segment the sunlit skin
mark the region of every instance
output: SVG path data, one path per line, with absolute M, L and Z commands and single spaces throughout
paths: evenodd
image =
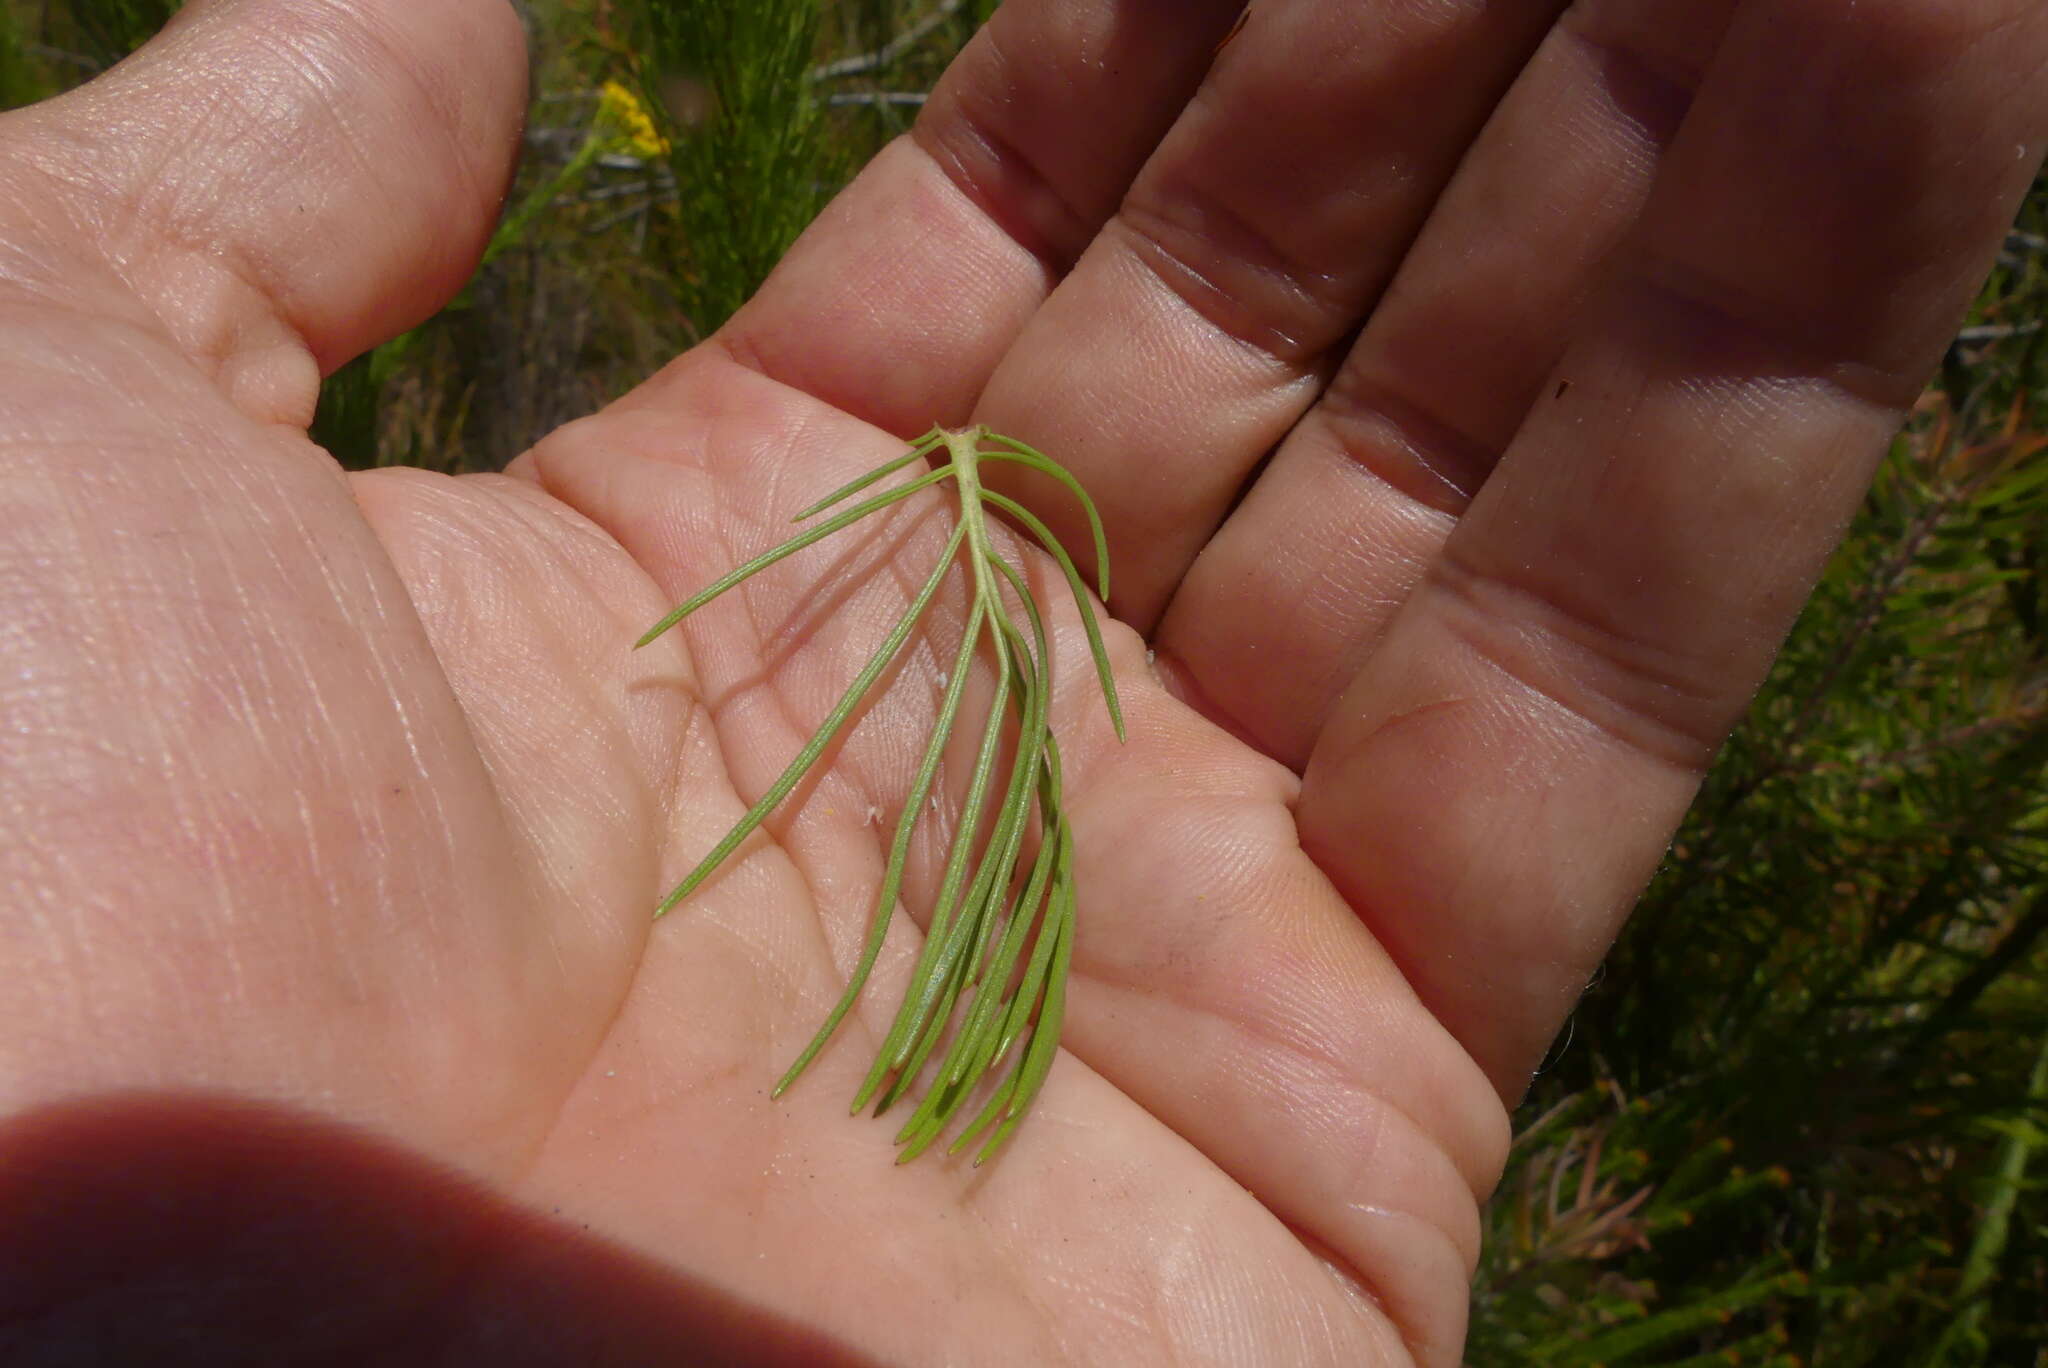
M 73 94 L 0 120 L 0 983 L 0 1155 L 54 1113 L 130 1098 L 226 1098 L 331 1122 L 622 1258 L 775 1319 L 864 1362 L 1455 1364 L 1484 1200 L 1503 1160 L 1512 1105 L 1624 918 L 1994 253 L 2048 134 L 2048 10 L 2031 0 L 1668 0 L 1664 3 L 1259 3 L 1194 0 L 1011 0 L 951 68 L 910 134 L 879 155 L 723 332 L 494 476 L 342 471 L 304 435 L 321 375 L 450 299 L 483 251 L 516 154 L 527 72 L 516 17 L 487 0 L 198 0 L 146 51 Z M 735 861 L 657 923 L 652 909 L 787 764 L 905 606 L 952 527 L 936 494 L 775 567 L 638 652 L 632 642 L 676 602 L 787 534 L 791 515 L 933 426 L 985 423 L 1059 457 L 1100 502 L 1116 571 L 1105 632 L 1130 738 L 1117 743 L 1059 570 L 1013 543 L 1047 611 L 1079 913 L 1063 1049 L 1030 1116 L 995 1161 L 892 1164 L 894 1126 L 846 1112 L 904 983 L 945 847 L 921 840 L 871 990 L 796 1087 L 768 1096 L 846 983 L 968 600 L 954 582 L 877 703 Z M 435 1262 L 384 1260 L 346 1294 L 388 1316 L 387 1348 L 469 1315 Z M 152 1264 L 96 1274 L 84 1241 L 35 1263 L 148 1322 Z M 1063 489 L 989 473 L 1078 550 L 1089 538 Z M 464 1251 L 465 1276 L 518 1258 L 520 1231 L 493 1224 Z

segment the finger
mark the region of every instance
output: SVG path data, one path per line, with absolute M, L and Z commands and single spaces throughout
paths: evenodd
M 1329 388 L 1294 430 L 1178 588 L 1155 644 L 1184 695 L 1277 758 L 1299 769 L 1333 705 L 1512 436 L 1565 345 L 1577 313 L 1601 268 L 1638 216 L 1659 164 L 1734 8 L 1734 0 L 1583 0 L 1565 14 L 1488 124 Z
M 754 369 L 901 436 L 913 435 L 937 422 L 963 423 L 988 376 L 1023 324 L 1113 211 L 1134 174 L 1199 83 L 1241 0 L 1030 0 L 1001 6 L 935 88 L 911 135 L 884 150 L 790 251 L 757 295 L 717 336 L 721 345 Z
M 192 8 L 139 54 L 70 94 L 8 116 L 0 135 L 0 169 L 12 237 L 47 241 L 47 276 L 24 283 L 31 294 L 110 310 L 168 336 L 246 412 L 264 421 L 309 421 L 320 374 L 434 312 L 468 277 L 494 221 L 514 155 L 524 98 L 523 34 L 508 6 L 443 0 L 373 0 L 285 5 L 217 0 Z
M 1125 620 L 1147 629 L 1249 475 L 1311 403 L 1338 347 L 1377 298 L 1460 158 L 1550 22 L 1556 5 L 1410 4 L 1332 5 L 1292 0 L 1259 5 L 1132 188 L 1117 215 L 1028 328 L 989 384 L 976 418 L 1059 455 L 1098 499 L 1118 562 L 1111 603 Z M 1083 530 L 1070 502 L 1020 479 L 1063 538 Z
M 2048 12 L 2019 0 L 1761 0 L 1742 9 L 1665 167 L 1626 262 L 1556 371 L 1568 392 L 1542 402 L 1336 710 L 1311 759 L 1300 810 L 1303 841 L 1506 1095 L 1514 1096 L 1648 876 L 1715 748 L 1755 686 L 1905 408 L 1936 359 L 2039 161 L 2047 120 Z

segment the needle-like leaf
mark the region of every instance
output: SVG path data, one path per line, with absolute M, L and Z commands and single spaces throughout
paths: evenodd
M 1090 523 L 1100 598 L 1108 595 L 1108 557 L 1102 522 L 1094 503 L 1073 476 L 1032 446 L 979 429 L 951 433 L 935 427 L 897 457 L 847 483 L 795 516 L 798 522 L 833 508 L 900 470 L 944 452 L 946 463 L 837 513 L 726 574 L 671 611 L 639 641 L 644 646 L 726 591 L 805 547 L 946 480 L 955 483 L 960 519 L 938 563 L 883 642 L 783 773 L 656 908 L 659 917 L 690 895 L 757 829 L 820 759 L 910 640 L 964 546 L 972 599 L 930 735 L 899 816 L 861 955 L 839 1000 L 773 1090 L 779 1097 L 827 1046 L 865 987 L 882 949 L 905 878 L 910 848 L 964 705 L 975 657 L 985 647 L 994 660 L 994 686 L 910 985 L 851 1108 L 857 1112 L 879 1094 L 878 1113 L 908 1095 L 930 1065 L 927 1088 L 897 1136 L 905 1163 L 932 1145 L 973 1097 L 984 1094 L 980 1111 L 948 1149 L 955 1154 L 980 1139 L 974 1163 L 984 1162 L 1013 1132 L 1049 1074 L 1057 1049 L 1076 913 L 1071 829 L 1063 812 L 1059 748 L 1049 726 L 1051 662 L 1045 621 L 1025 579 L 991 545 L 986 508 L 1013 516 L 1053 556 L 1075 597 L 1108 711 L 1120 739 L 1125 731 L 1113 676 L 1088 592 L 1071 558 L 1043 522 L 1013 500 L 981 485 L 978 462 L 998 459 L 1040 471 L 1073 491 Z M 1022 610 L 1030 634 L 1012 619 L 1005 589 Z M 990 1078 L 1015 1049 L 1017 1061 L 999 1081 Z M 1011 738 L 1008 768 L 1000 762 L 1006 736 Z
M 691 614 L 763 569 L 881 509 L 901 501 L 919 490 L 954 476 L 954 468 L 947 466 L 928 473 L 909 483 L 864 502 L 825 523 L 797 535 L 728 573 L 672 610 L 635 642 L 635 649 L 648 645 Z
M 1106 604 L 1109 597 L 1109 564 L 1105 531 L 1097 506 L 1077 479 L 1067 470 L 1034 448 L 1009 437 L 995 436 L 990 439 L 998 444 L 997 449 L 983 453 L 983 458 L 1018 463 L 1047 475 L 1064 484 L 1076 497 L 1089 523 L 1095 553 L 1097 572 L 1097 596 Z
M 772 1095 L 779 1096 L 804 1070 L 832 1036 L 866 984 L 879 955 L 900 889 L 912 836 L 923 811 L 965 693 L 984 607 L 976 602 L 951 669 L 947 691 L 941 703 L 940 714 L 898 820 L 864 951 L 839 1001 L 806 1048 L 776 1084 Z
M 852 683 L 815 734 L 777 780 L 688 876 L 657 906 L 655 917 L 660 917 L 691 892 L 751 833 L 797 784 L 843 726 L 869 689 L 908 639 L 917 622 L 934 597 L 964 536 L 964 528 L 955 531 L 939 564 L 875 656 Z
M 1016 517 L 1054 557 L 1067 580 L 1078 609 L 1101 685 L 1107 709 L 1119 741 L 1125 739 L 1125 731 L 1113 674 L 1092 605 L 1088 601 L 1088 592 L 1069 554 L 1047 526 L 1028 510 L 1008 497 L 994 491 L 982 489 L 981 498 Z
M 943 444 L 944 431 L 936 427 L 917 441 L 902 455 L 848 482 L 792 517 L 791 522 L 801 522 L 834 505 L 902 468 L 930 454 Z

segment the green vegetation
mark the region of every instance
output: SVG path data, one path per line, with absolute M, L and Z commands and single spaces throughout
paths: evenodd
M 773 1090 L 778 1096 L 794 1082 L 831 1038 L 863 989 L 883 946 L 910 853 L 983 641 L 995 662 L 996 686 L 920 954 L 901 1006 L 851 1107 L 856 1113 L 873 1100 L 877 1116 L 908 1094 L 948 1028 L 958 1021 L 921 1102 L 896 1136 L 904 1163 L 926 1150 L 1014 1048 L 1017 1062 L 949 1149 L 956 1154 L 987 1133 L 973 1163 L 980 1165 L 1011 1134 L 1035 1098 L 1057 1053 L 1075 926 L 1071 828 L 1065 819 L 1059 746 L 1049 727 L 1048 647 L 1041 611 L 1023 576 L 997 551 L 988 529 L 988 506 L 1015 517 L 1059 564 L 1080 613 L 1112 724 L 1123 739 L 1121 708 L 1088 589 L 1063 545 L 1031 511 L 981 483 L 980 465 L 988 461 L 1019 463 L 1065 485 L 1078 499 L 1092 528 L 1099 597 L 1109 593 L 1107 548 L 1096 506 L 1071 474 L 1029 445 L 979 427 L 955 433 L 934 427 L 900 455 L 827 495 L 794 517 L 803 523 L 908 466 L 942 456 L 942 464 L 841 511 L 736 568 L 670 611 L 636 643 L 645 647 L 701 607 L 789 555 L 943 481 L 954 485 L 960 515 L 953 535 L 910 606 L 810 740 L 766 792 L 656 908 L 657 918 L 674 908 L 727 859 L 809 772 L 904 647 L 963 550 L 973 588 L 972 606 L 949 670 L 944 698 L 896 826 L 862 957 L 835 1008 Z M 993 816 L 988 813 L 1012 706 L 1016 713 L 1015 743 Z M 1005 584 L 1031 628 L 1029 640 L 1011 617 Z M 1027 875 L 1021 874 L 1032 827 L 1040 833 Z
M 1732 739 L 1604 976 L 1588 996 L 1523 1110 L 1476 1285 L 1472 1363 L 1957 1365 L 2048 1363 L 2048 859 L 2048 302 L 2048 185 L 2038 186 L 1966 329 L 1892 455 L 1743 729 Z M 720 322 L 839 182 L 916 113 L 914 101 L 991 6 L 851 0 L 678 5 L 555 1 L 533 6 L 539 66 L 517 206 L 542 192 L 456 306 L 329 380 L 318 434 L 349 462 L 404 461 L 451 469 L 498 465 L 553 425 L 596 407 Z M 17 104 L 89 75 L 148 26 L 145 3 L 29 6 L 0 5 L 0 95 Z M 601 122 L 599 91 L 608 79 L 639 93 L 668 146 Z

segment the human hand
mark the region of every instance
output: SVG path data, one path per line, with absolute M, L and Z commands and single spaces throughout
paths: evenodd
M 319 375 L 451 295 L 480 250 L 513 147 L 523 71 L 509 14 L 476 5 L 217 2 L 92 87 L 0 122 L 7 274 L 0 573 L 10 627 L 0 799 L 26 836 L 5 848 L 2 1228 L 41 1261 L 0 1320 L 60 1341 L 79 1284 L 147 1330 L 193 1304 L 178 1258 L 249 1280 L 250 1248 L 164 1234 L 149 1257 L 104 1264 L 120 1218 L 75 1219 L 126 1167 L 177 1211 L 175 1152 L 255 1133 L 280 1243 L 331 1268 L 275 1288 L 308 1352 L 463 1355 L 521 1311 L 554 1332 L 580 1312 L 531 1271 L 564 1222 L 631 1256 L 651 1298 L 696 1306 L 613 1351 L 622 1362 L 684 1357 L 744 1319 L 734 1352 L 909 1361 L 1455 1362 L 1481 1198 L 1500 1162 L 1511 1101 L 1620 922 L 1955 320 L 2040 156 L 2048 17 L 2022 2 L 1793 3 L 1540 6 L 1261 6 L 1206 70 L 1237 15 L 1230 5 L 1009 4 L 934 94 L 915 136 L 878 158 L 723 334 L 495 478 L 337 472 L 303 437 Z M 914 937 L 903 933 L 846 1032 L 786 1097 L 765 1094 L 844 982 L 934 689 L 916 664 L 743 859 L 657 927 L 648 910 L 796 749 L 907 596 L 940 521 L 917 511 L 763 579 L 638 655 L 628 644 L 672 602 L 781 534 L 790 513 L 936 420 L 1013 431 L 1075 467 L 1109 516 L 1129 744 L 1108 738 L 1071 614 L 1054 622 L 1082 920 L 1064 1059 L 999 1161 L 890 1166 L 889 1127 L 844 1114 Z M 191 1119 L 224 1097 L 345 1123 L 391 1148 L 371 1163 L 314 1127 Z M 365 1234 L 307 1195 L 315 1187 L 434 1216 Z M 339 1283 L 359 1313 L 345 1332 L 312 1315 Z M 424 1160 L 474 1180 L 455 1195 Z

